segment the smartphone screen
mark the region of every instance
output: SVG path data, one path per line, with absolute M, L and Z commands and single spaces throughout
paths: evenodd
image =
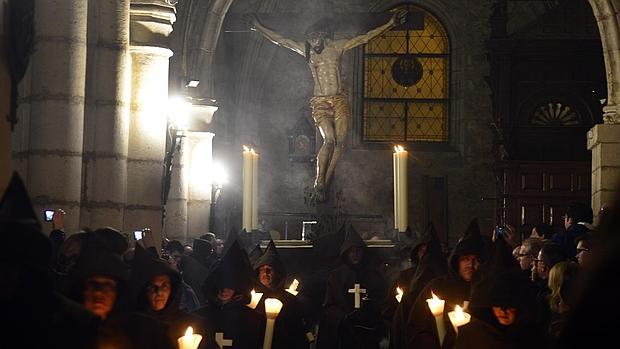
M 51 222 L 53 218 L 54 212 L 54 210 L 45 210 L 44 213 L 44 221 L 47 222 Z
M 141 240 L 142 238 L 142 231 L 140 230 L 136 231 L 134 231 L 134 236 L 135 240 Z

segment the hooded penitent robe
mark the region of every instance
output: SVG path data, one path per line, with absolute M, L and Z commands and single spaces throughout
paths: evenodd
M 24 185 L 18 175 L 14 174 L 0 202 L 0 235 L 4 244 L 4 250 L 0 257 L 0 267 L 2 274 L 2 292 L 0 292 L 0 305 L 4 322 L 0 328 L 1 348 L 29 348 L 38 349 L 49 348 L 88 349 L 97 347 L 97 328 L 99 319 L 80 305 L 53 291 L 50 262 L 52 257 L 52 246 L 48 238 L 42 234 L 40 224 L 34 212 Z
M 219 348 L 216 339 L 219 332 L 224 340 L 232 340 L 232 346 L 225 348 L 240 349 L 250 349 L 261 348 L 263 344 L 264 320 L 260 314 L 246 306 L 250 302 L 251 292 L 253 285 L 253 274 L 247 255 L 240 246 L 238 241 L 234 241 L 223 253 L 222 257 L 213 267 L 203 288 L 208 303 L 194 313 L 203 318 L 206 331 L 205 339 L 208 348 Z M 226 303 L 222 303 L 217 296 L 218 291 L 225 288 L 233 289 L 235 293 L 232 300 Z
M 196 239 L 193 243 L 193 253 L 188 256 L 183 256 L 181 260 L 181 267 L 184 281 L 193 289 L 201 305 L 205 305 L 207 300 L 202 291 L 202 287 L 209 274 L 209 270 L 210 270 L 217 257 L 214 255 L 212 245 L 208 240 Z
M 456 305 L 463 306 L 464 302 L 470 300 L 470 284 L 460 277 L 458 267 L 459 256 L 468 255 L 478 255 L 483 261 L 486 256 L 486 244 L 480 233 L 478 223 L 475 218 L 468 227 L 463 237 L 458 241 L 452 254 L 449 259 L 449 273 L 445 276 L 433 279 L 419 294 L 409 315 L 406 334 L 407 347 L 425 349 L 454 348 L 455 333 L 448 318 L 448 312 L 452 311 Z M 446 333 L 443 344 L 440 345 L 435 319 L 427 305 L 426 299 L 432 298 L 431 291 L 441 299 L 445 300 L 444 319 Z
M 485 273 L 481 280 L 475 282 L 472 287 L 472 296 L 468 311 L 472 317 L 470 323 L 460 327 L 456 342 L 456 348 L 463 349 L 487 348 L 492 349 L 546 348 L 545 328 L 536 323 L 536 304 L 534 287 L 528 279 L 524 277 L 517 266 L 505 269 L 497 268 L 498 262 L 493 272 Z M 492 307 L 514 308 L 516 312 L 514 322 L 509 325 L 502 325 L 493 314 Z
M 257 277 L 259 268 L 264 265 L 270 265 L 276 273 L 276 277 L 271 288 L 266 287 L 261 284 L 259 280 L 255 289 L 256 292 L 264 293 L 256 309 L 259 314 L 264 314 L 264 301 L 268 298 L 276 298 L 282 302 L 283 306 L 275 322 L 273 343 L 272 344 L 272 349 L 299 349 L 308 347 L 303 317 L 303 309 L 297 297 L 286 291 L 285 281 L 287 276 L 285 268 L 279 256 L 274 242 L 270 241 L 265 251 L 259 259 L 255 262 L 254 267 Z
M 99 343 L 100 348 L 131 349 L 140 349 L 144 348 L 161 349 L 175 348 L 175 344 L 167 335 L 167 327 L 159 321 L 133 311 L 134 307 L 128 281 L 129 277 L 128 267 L 121 261 L 120 257 L 105 250 L 86 248 L 81 254 L 71 277 L 71 294 L 73 298 L 81 302 L 83 301 L 83 293 L 85 281 L 94 276 L 104 276 L 115 280 L 117 284 L 116 291 L 116 299 L 113 307 L 107 318 L 101 321 L 98 331 Z
M 411 280 L 404 289 L 404 294 L 400 303 L 397 308 L 393 318 L 390 336 L 390 347 L 394 349 L 402 349 L 406 348 L 407 330 L 407 325 L 410 313 L 419 294 L 431 280 L 448 274 L 448 267 L 446 259 L 441 247 L 438 235 L 432 223 L 427 229 L 412 251 L 412 256 L 417 253 L 418 249 L 424 244 L 426 245 L 426 252 L 419 262 L 414 275 Z
M 381 317 L 380 308 L 385 297 L 386 285 L 383 276 L 377 271 L 366 265 L 367 256 L 365 243 L 351 227 L 346 233 L 340 254 L 344 264 L 331 272 L 328 279 L 324 305 L 319 328 L 317 348 L 321 349 L 342 348 L 379 348 L 379 342 L 387 335 Z M 364 254 L 362 262 L 357 265 L 352 265 L 348 262 L 347 253 L 353 247 L 363 248 Z M 366 293 L 361 295 L 361 306 L 358 310 L 354 308 L 355 294 L 348 292 L 358 283 L 361 289 L 365 289 Z
M 194 333 L 201 334 L 206 333 L 203 327 L 202 320 L 199 316 L 180 310 L 181 293 L 182 291 L 181 278 L 178 272 L 171 267 L 168 263 L 160 259 L 155 258 L 152 254 L 145 250 L 138 244 L 135 250 L 132 266 L 132 276 L 131 283 L 137 312 L 155 319 L 165 324 L 168 328 L 168 336 L 172 342 L 176 342 L 178 338 L 184 335 L 188 325 L 192 327 Z M 166 275 L 170 277 L 172 289 L 167 303 L 163 310 L 157 311 L 152 310 L 149 303 L 146 295 L 147 287 L 152 279 L 159 275 Z M 200 347 L 205 349 L 206 345 L 203 340 Z

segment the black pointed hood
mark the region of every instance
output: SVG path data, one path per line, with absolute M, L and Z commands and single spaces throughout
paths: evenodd
M 520 269 L 519 264 L 512 254 L 512 249 L 503 237 L 498 237 L 492 244 L 489 253 L 488 259 L 485 263 L 483 271 L 484 275 L 490 275 L 506 271 L 518 272 Z
M 413 262 L 421 262 L 417 260 L 417 254 L 419 249 L 424 245 L 428 245 L 435 239 L 441 248 L 437 232 L 432 222 L 426 227 L 426 229 L 422 234 L 414 243 L 412 248 L 410 252 L 410 257 Z
M 254 264 L 254 269 L 257 274 L 260 267 L 264 265 L 270 265 L 274 269 L 276 273 L 276 277 L 273 282 L 273 288 L 281 289 L 285 281 L 287 276 L 286 271 L 284 264 L 280 258 L 275 244 L 273 240 L 270 241 L 262 256 Z
M 41 226 L 36 216 L 26 189 L 23 182 L 17 173 L 13 173 L 13 175 L 0 202 L 0 233 L 2 237 L 5 248 L 4 252 L 0 258 L 8 260 L 12 263 L 19 263 L 33 270 L 43 272 L 47 270 L 50 266 L 52 254 L 52 247 L 48 238 L 41 233 Z
M 340 254 L 341 258 L 346 258 L 346 252 L 350 249 L 354 247 L 359 247 L 365 250 L 366 246 L 365 242 L 362 239 L 358 233 L 353 227 L 354 226 L 350 225 L 345 230 L 345 237 L 343 243 L 341 247 Z
M 204 289 L 206 294 L 210 299 L 214 299 L 219 289 L 227 288 L 234 289 L 238 295 L 244 296 L 245 303 L 249 302 L 250 293 L 253 285 L 253 272 L 247 255 L 236 239 L 231 243 L 229 248 L 223 252 L 222 258 L 214 264 L 210 273 L 205 283 Z
M 256 244 L 254 248 L 252 249 L 248 255 L 250 262 L 253 265 L 260 259 L 263 254 L 263 252 L 260 246 L 260 244 Z
M 212 244 L 208 241 L 203 239 L 195 239 L 193 242 L 192 252 L 192 256 L 201 263 L 208 268 L 210 265 L 210 259 L 214 251 Z
M 269 244 L 262 255 L 254 264 L 254 269 L 256 270 L 264 265 L 271 265 L 275 269 L 279 271 L 284 271 L 284 266 L 280 258 L 275 244 L 273 240 L 270 240 Z
M 172 289 L 170 297 L 164 311 L 171 307 L 178 306 L 181 298 L 177 296 L 179 291 L 181 278 L 178 272 L 175 270 L 165 261 L 155 257 L 152 253 L 146 250 L 141 245 L 136 244 L 133 261 L 132 262 L 131 285 L 133 295 L 139 310 L 148 310 L 148 304 L 145 294 L 146 288 L 150 282 L 155 276 L 164 274 L 169 276 L 172 284 Z
M 480 229 L 477 218 L 474 218 L 470 223 L 466 231 L 457 243 L 453 252 L 450 258 L 450 266 L 452 270 L 458 273 L 458 257 L 466 255 L 478 255 L 482 261 L 486 259 L 486 245 L 480 231 Z
M 8 185 L 0 202 L 0 223 L 7 222 L 17 223 L 26 226 L 30 226 L 40 231 L 41 229 L 41 225 L 35 213 L 25 186 L 20 176 L 15 171 Z
M 418 266 L 410 284 L 410 291 L 413 293 L 419 292 L 430 280 L 447 274 L 449 269 L 447 261 L 442 249 L 441 243 L 432 222 L 427 228 L 422 238 L 418 244 L 416 244 L 419 249 L 422 243 L 426 243 L 426 253 L 419 262 Z

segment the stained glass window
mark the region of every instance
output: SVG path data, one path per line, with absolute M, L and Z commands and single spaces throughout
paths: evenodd
M 388 142 L 399 141 L 444 142 L 448 141 L 449 99 L 449 40 L 441 23 L 427 11 L 411 5 L 405 5 L 409 11 L 407 23 L 371 40 L 364 48 L 363 141 L 381 141 Z

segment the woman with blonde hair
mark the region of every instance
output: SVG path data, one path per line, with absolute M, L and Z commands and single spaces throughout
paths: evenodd
M 552 340 L 556 339 L 559 335 L 563 327 L 572 306 L 572 291 L 575 287 L 575 280 L 579 270 L 579 264 L 569 261 L 556 263 L 550 270 L 548 280 L 548 286 L 551 291 L 549 298 L 549 303 L 552 314 L 549 332 Z

